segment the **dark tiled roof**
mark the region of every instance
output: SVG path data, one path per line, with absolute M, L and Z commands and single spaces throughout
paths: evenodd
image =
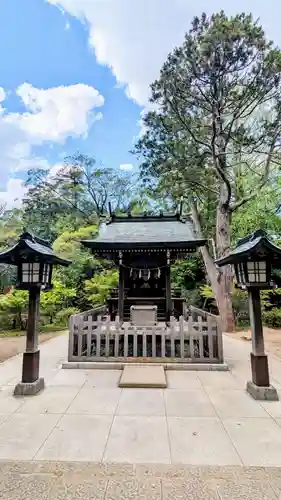
M 59 264 L 64 266 L 68 266 L 71 262 L 67 260 L 61 258 L 55 255 L 52 248 L 48 242 L 32 235 L 31 233 L 26 232 L 21 235 L 18 243 L 17 243 L 11 248 L 4 252 L 0 253 L 0 263 L 6 264 L 17 265 L 22 256 L 26 255 L 28 257 L 37 257 L 40 261 L 40 258 L 46 262 L 54 264 Z
M 258 230 L 242 239 L 238 240 L 237 246 L 226 256 L 216 261 L 217 265 L 221 266 L 233 263 L 238 262 L 244 259 L 253 256 L 258 252 L 265 250 L 272 258 L 281 260 L 281 248 L 272 243 L 268 238 L 266 233 L 262 230 Z
M 163 218 L 157 217 L 144 219 L 140 217 L 124 218 L 120 217 L 110 223 L 102 225 L 97 238 L 92 241 L 84 241 L 83 244 L 90 247 L 100 247 L 104 244 L 113 246 L 117 244 L 122 244 L 134 246 L 134 244 L 145 244 L 150 245 L 170 243 L 173 244 L 192 244 L 198 246 L 205 243 L 205 240 L 199 240 L 195 235 L 191 221 L 187 220 L 183 221 L 175 217 L 169 217 Z

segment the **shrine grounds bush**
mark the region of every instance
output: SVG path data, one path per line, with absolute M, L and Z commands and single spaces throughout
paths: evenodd
M 80 312 L 78 308 L 73 307 L 69 307 L 64 309 L 63 309 L 56 314 L 55 319 L 55 324 L 57 325 L 64 326 L 68 326 L 68 322 L 71 315 L 76 314 L 77 314 Z
M 263 324 L 271 328 L 281 328 L 281 309 L 277 308 L 273 308 L 272 310 L 266 311 L 263 312 Z
M 4 313 L 0 313 L 0 331 L 10 329 L 14 328 L 13 327 L 14 319 L 13 315 Z
M 187 290 L 182 290 L 181 292 L 185 299 L 187 306 L 192 306 L 197 307 L 203 309 L 204 307 L 204 300 L 200 292 L 200 288 L 198 287 L 193 289 Z
M 235 323 L 237 327 L 248 327 L 250 321 L 249 319 L 249 315 L 248 296 L 246 292 L 238 289 L 233 286 L 232 291 L 232 298 L 233 310 L 235 319 Z M 207 302 L 210 312 L 214 312 L 212 309 L 216 307 L 216 304 L 214 296 L 213 291 L 210 285 L 204 285 L 200 287 L 200 292 L 202 296 Z

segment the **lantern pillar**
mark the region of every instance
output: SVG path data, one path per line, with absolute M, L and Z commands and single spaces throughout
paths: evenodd
M 264 351 L 264 343 L 261 311 L 260 292 L 258 288 L 254 287 L 249 290 L 249 307 L 251 324 L 252 334 L 252 345 L 251 362 L 253 382 L 258 386 L 269 387 L 269 374 L 267 358 Z
M 170 323 L 172 312 L 173 314 L 172 307 L 171 286 L 171 263 L 170 256 L 171 258 L 170 252 L 171 251 L 167 250 L 167 263 L 165 271 L 165 285 L 166 305 L 166 323 Z
M 264 342 L 262 321 L 261 308 L 260 291 L 258 287 L 253 286 L 248 288 L 249 300 L 249 308 L 251 325 L 252 343 L 251 363 L 252 381 L 247 382 L 247 390 L 254 399 L 263 400 L 278 400 L 278 395 L 276 389 L 270 385 L 268 363 L 268 358 L 264 351 Z
M 124 283 L 124 268 L 122 264 L 122 253 L 120 250 L 119 255 L 119 277 L 118 298 L 118 313 L 120 322 L 122 323 L 124 319 L 124 294 L 125 290 Z
M 38 322 L 39 316 L 40 294 L 40 287 L 34 286 L 29 289 L 29 297 L 28 318 L 27 327 L 26 346 L 26 350 L 23 355 L 22 376 L 21 382 L 17 384 L 14 391 L 14 395 L 34 395 L 44 388 L 44 379 L 39 377 L 39 370 L 40 352 L 38 348 Z
M 171 319 L 172 311 L 172 307 L 171 288 L 171 269 L 169 264 L 166 268 L 165 277 L 166 300 L 166 322 L 169 323 Z

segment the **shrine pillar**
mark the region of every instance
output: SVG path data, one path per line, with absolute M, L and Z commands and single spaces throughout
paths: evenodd
M 170 256 L 170 252 L 168 249 L 167 254 L 167 265 L 165 271 L 165 282 L 166 302 L 166 321 L 170 323 L 170 318 L 172 314 L 172 307 L 171 286 L 171 277 Z
M 118 297 L 118 313 L 120 321 L 123 322 L 124 318 L 124 268 L 122 265 L 122 252 L 119 252 L 119 278 Z

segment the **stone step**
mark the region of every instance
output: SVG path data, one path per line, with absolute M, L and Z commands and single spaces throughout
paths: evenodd
M 130 366 L 126 365 L 123 369 L 122 375 L 121 375 L 119 383 L 119 387 L 124 388 L 166 388 L 167 384 L 165 371 L 163 366 L 159 365 L 155 366 Z

